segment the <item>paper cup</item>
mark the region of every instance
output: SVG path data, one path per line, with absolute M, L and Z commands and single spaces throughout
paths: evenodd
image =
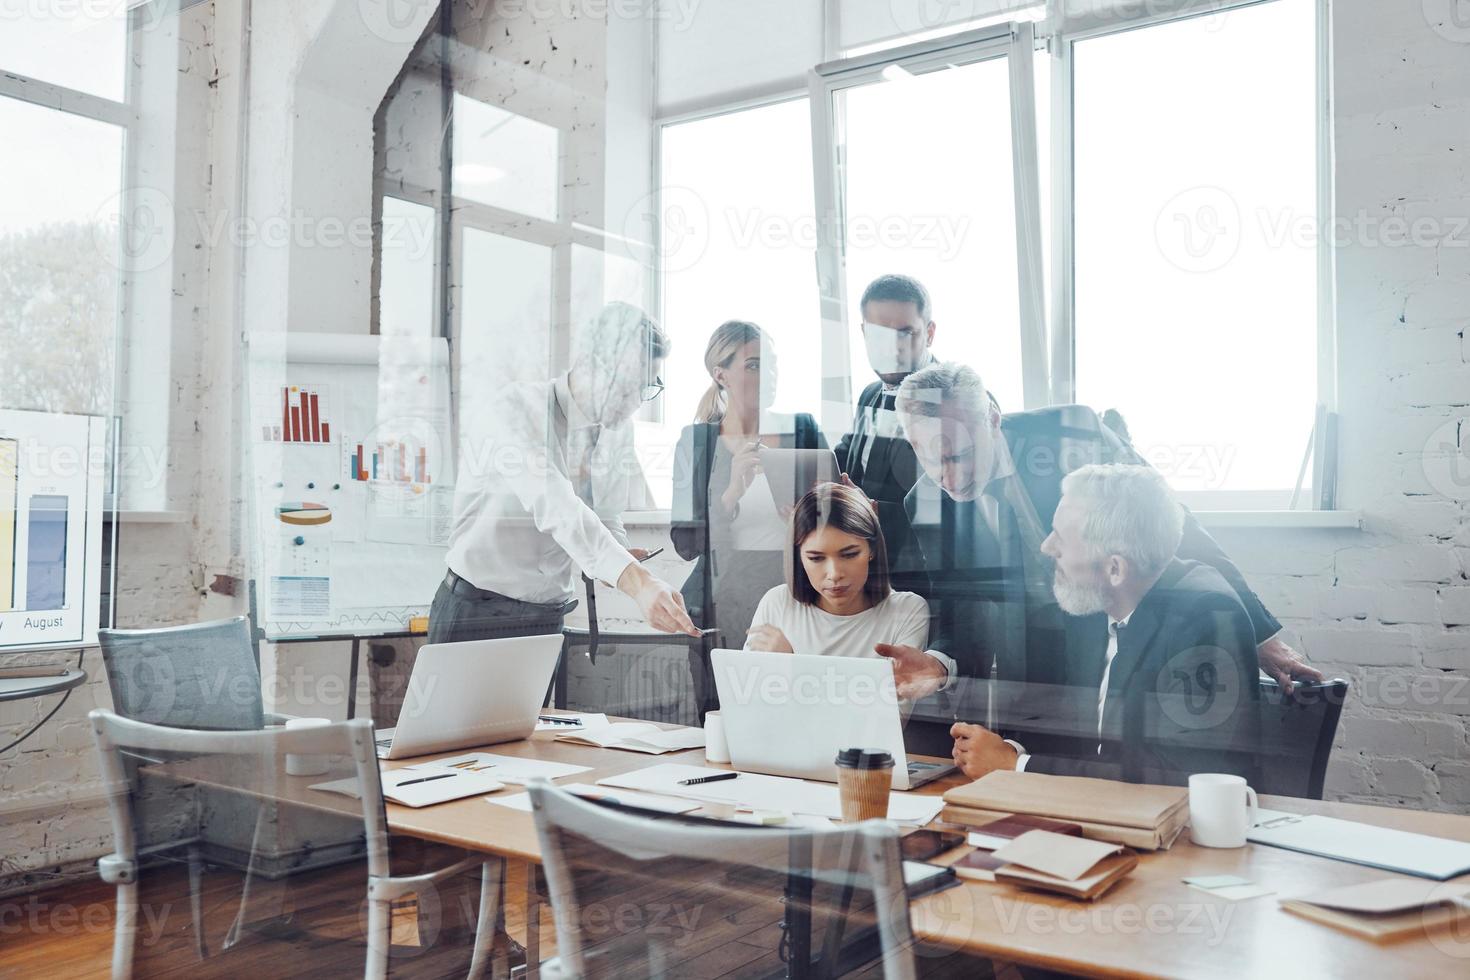
M 317 776 L 325 774 L 329 771 L 329 759 L 327 755 L 311 754 L 293 754 L 287 753 L 285 763 L 287 775 L 298 776 Z M 326 726 L 331 724 L 331 720 L 324 718 L 298 718 L 286 720 L 285 727 L 288 731 Z
M 706 714 L 704 725 L 704 729 L 706 741 L 706 760 L 715 763 L 729 763 L 731 759 L 727 742 L 723 727 L 723 720 L 720 711 L 711 711 Z
M 841 807 L 844 822 L 858 822 L 870 819 L 883 819 L 887 818 L 894 762 L 892 755 L 885 750 L 850 748 L 837 752 L 836 763 Z

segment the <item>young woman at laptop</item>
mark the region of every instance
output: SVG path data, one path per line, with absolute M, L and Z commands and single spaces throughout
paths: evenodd
M 785 583 L 769 590 L 757 606 L 745 646 L 747 650 L 869 658 L 886 656 L 893 645 L 926 648 L 930 615 L 926 601 L 916 593 L 895 591 L 890 586 L 886 547 L 873 506 L 860 491 L 837 483 L 819 484 L 801 498 L 790 517 L 785 558 Z

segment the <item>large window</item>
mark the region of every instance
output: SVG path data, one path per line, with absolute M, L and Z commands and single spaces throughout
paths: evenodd
M 1269 3 L 1077 41 L 1073 46 L 1075 222 L 1075 392 L 1082 403 L 1121 410 L 1138 448 L 1168 476 L 1174 487 L 1204 504 L 1233 509 L 1280 508 L 1289 502 L 1315 417 L 1318 321 L 1315 8 L 1312 0 L 1274 0 Z
M 805 369 L 820 372 L 803 390 L 820 391 L 829 435 L 839 422 L 829 400 L 854 397 L 873 376 L 858 342 L 858 297 L 872 277 L 891 270 L 918 276 L 933 294 L 937 356 L 974 365 L 1007 412 L 1075 401 L 1120 412 L 1135 445 L 1197 509 L 1266 510 L 1311 506 L 1310 485 L 1294 492 L 1321 403 L 1333 409 L 1330 275 L 1319 249 L 1321 111 L 1318 0 L 1198 3 L 1164 0 L 1154 4 L 1102 3 L 1047 19 L 1049 35 L 1028 46 L 1031 24 L 940 37 L 910 30 L 882 45 L 839 44 L 847 59 L 818 68 L 814 97 L 662 127 L 663 296 L 665 313 L 682 338 L 694 319 L 704 331 L 736 312 L 729 291 L 756 271 L 786 305 L 816 279 L 820 315 L 804 319 Z M 799 208 L 788 197 L 809 178 L 796 156 L 810 141 L 792 110 L 807 104 L 820 140 L 811 174 L 820 218 L 815 278 L 804 251 L 749 234 L 732 247 L 726 216 Z M 703 373 L 687 340 L 678 354 L 683 392 L 670 392 L 671 411 L 693 405 Z
M 803 98 L 666 126 L 662 129 L 659 246 L 661 254 L 663 322 L 675 343 L 667 368 L 663 410 L 666 432 L 673 437 L 694 419 L 696 405 L 711 383 L 702 359 L 710 334 L 722 323 L 735 318 L 759 324 L 772 338 L 778 365 L 778 394 L 772 410 L 785 413 L 818 412 L 822 380 L 817 284 L 812 271 L 816 232 L 813 205 L 809 111 Z M 669 483 L 649 473 L 656 503 L 668 507 Z

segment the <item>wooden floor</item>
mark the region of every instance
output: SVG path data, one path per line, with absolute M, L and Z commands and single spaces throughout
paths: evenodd
M 309 882 L 265 888 L 252 893 L 250 918 L 258 924 L 236 946 L 222 953 L 218 947 L 240 910 L 240 874 L 212 867 L 204 876 L 202 889 L 208 956 L 201 960 L 196 952 L 187 872 L 179 865 L 151 873 L 144 880 L 137 975 L 183 980 L 214 978 L 335 977 L 359 974 L 363 961 L 360 918 L 363 885 L 361 869 L 313 875 Z M 57 889 L 0 899 L 0 978 L 105 978 L 109 975 L 114 915 L 114 887 L 94 880 Z M 698 980 L 765 976 L 781 972 L 779 911 L 756 901 L 722 907 L 670 944 L 664 966 L 670 975 Z M 445 889 L 436 909 L 421 910 L 412 899 L 394 908 L 391 977 L 463 977 L 468 962 L 477 908 L 459 896 L 477 894 L 469 878 L 464 889 Z M 939 951 L 919 950 L 919 974 L 927 979 L 991 977 L 991 964 Z M 506 929 L 518 941 L 525 942 L 525 866 L 508 871 Z M 542 957 L 555 955 L 554 931 L 549 909 L 542 908 Z M 881 977 L 880 965 L 871 962 L 845 975 L 866 980 Z M 610 975 L 635 976 L 647 967 L 629 970 L 613 967 Z

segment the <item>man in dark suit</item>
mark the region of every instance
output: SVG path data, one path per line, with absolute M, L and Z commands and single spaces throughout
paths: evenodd
M 972 368 L 937 364 L 906 379 L 894 403 L 924 473 L 905 502 L 921 563 L 923 573 L 911 584 L 896 576 L 896 585 L 926 594 L 937 617 L 930 645 L 954 658 L 956 676 L 936 677 L 933 658 L 908 648 L 892 647 L 878 651 L 893 658 L 901 692 L 912 698 L 943 691 L 918 703 L 910 721 L 911 750 L 935 752 L 940 719 L 994 719 L 994 687 L 971 680 L 997 678 L 1009 685 L 1064 683 L 1068 653 L 1094 625 L 1063 614 L 1052 594 L 1052 574 L 1040 544 L 1051 533 L 1064 475 L 1089 463 L 1143 464 L 1143 460 L 1088 408 L 1073 405 L 1001 416 Z M 1178 556 L 1212 566 L 1235 591 L 1252 624 L 1262 668 L 1282 682 L 1322 678 L 1277 636 L 1279 626 L 1214 539 L 1186 512 Z
M 953 757 L 971 779 L 1002 769 L 1183 785 L 1192 772 L 1229 772 L 1252 779 L 1256 773 L 1258 683 L 1255 629 L 1234 587 L 1212 566 L 1175 557 L 1184 534 L 1184 512 L 1157 471 L 1138 465 L 1087 465 L 1066 475 L 1051 531 L 1040 549 L 1055 564 L 1053 591 L 1062 612 L 1089 626 L 1077 632 L 1075 645 L 1068 649 L 1045 725 L 1032 735 L 1019 728 L 1007 732 L 1013 740 L 979 724 L 955 723 Z
M 902 569 L 913 560 L 910 529 L 903 501 L 918 480 L 919 468 L 912 449 L 901 431 L 893 404 L 898 387 L 909 375 L 935 362 L 930 351 L 936 330 L 929 294 L 920 281 L 904 275 L 882 275 L 867 286 L 861 298 L 862 335 L 870 364 L 879 378 L 861 392 L 852 431 L 841 440 L 834 452 L 848 483 L 862 490 L 875 505 L 893 569 Z

